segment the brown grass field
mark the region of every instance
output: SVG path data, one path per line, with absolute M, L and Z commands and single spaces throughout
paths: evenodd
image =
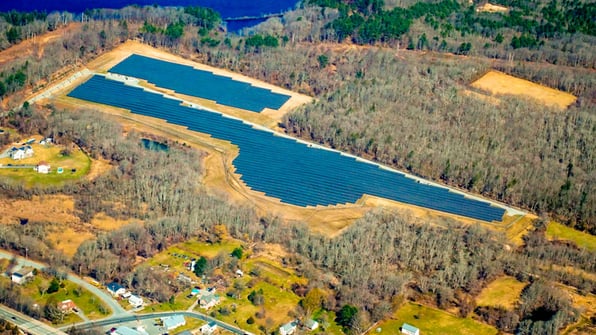
M 487 306 L 496 307 L 500 306 L 510 310 L 513 310 L 518 302 L 521 293 L 526 284 L 519 281 L 512 277 L 504 276 L 493 281 L 485 288 L 482 291 L 476 299 L 476 304 L 479 306 Z
M 528 97 L 536 100 L 545 105 L 564 109 L 576 101 L 576 97 L 568 93 L 547 87 L 497 71 L 491 70 L 482 77 L 471 84 L 472 87 L 486 91 L 496 96 L 503 95 L 511 95 Z
M 80 221 L 75 212 L 73 197 L 62 195 L 47 195 L 42 197 L 38 196 L 33 196 L 31 200 L 16 200 L 8 202 L 0 202 L 0 224 L 19 224 L 19 218 L 27 218 L 31 221 L 52 223 L 68 225 L 78 225 Z
M 479 12 L 483 12 L 496 13 L 500 12 L 501 13 L 505 13 L 509 11 L 509 8 L 503 6 L 491 4 L 489 3 L 485 3 L 485 4 L 478 6 L 477 5 L 476 11 Z
M 169 124 L 159 119 L 133 114 L 126 110 L 65 97 L 70 90 L 87 79 L 88 75 L 80 78 L 57 92 L 52 101 L 59 108 L 79 109 L 84 108 L 98 110 L 118 117 L 127 132 L 133 130 L 142 133 L 148 133 L 169 138 L 194 147 L 206 153 L 203 158 L 203 166 L 205 170 L 204 183 L 209 191 L 236 203 L 254 205 L 260 215 L 275 215 L 289 222 L 298 221 L 308 223 L 312 230 L 330 236 L 336 235 L 370 210 L 379 207 L 397 211 L 411 213 L 414 217 L 431 218 L 441 217 L 466 224 L 472 224 L 478 222 L 470 219 L 395 202 L 366 195 L 356 203 L 334 206 L 301 207 L 283 204 L 277 199 L 265 196 L 262 192 L 253 191 L 242 182 L 239 175 L 235 174 L 232 162 L 238 152 L 236 147 L 228 142 L 215 139 L 207 135 L 190 131 L 185 127 Z M 265 111 L 261 113 L 254 113 L 224 106 L 199 98 L 186 96 L 154 86 L 146 82 L 139 85 L 194 103 L 267 127 L 275 129 L 278 121 L 285 113 L 298 105 L 312 101 L 312 98 L 298 94 L 240 75 L 193 62 L 152 47 L 131 41 L 124 44 L 112 51 L 102 55 L 88 64 L 87 68 L 93 72 L 103 73 L 126 57 L 134 53 L 169 61 L 190 65 L 196 68 L 231 77 L 237 80 L 248 81 L 254 85 L 270 89 L 277 92 L 293 96 L 279 111 Z M 500 226 L 500 223 L 491 223 L 489 227 Z

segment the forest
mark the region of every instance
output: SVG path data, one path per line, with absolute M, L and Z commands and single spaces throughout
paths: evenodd
M 596 202 L 594 194 L 595 110 L 593 22 L 582 17 L 594 9 L 590 2 L 495 1 L 514 8 L 508 14 L 478 13 L 457 1 L 401 1 L 401 7 L 390 1 L 330 1 L 307 5 L 265 22 L 240 36 L 223 33 L 219 14 L 200 8 L 127 7 L 120 10 L 91 10 L 83 18 L 67 13 L 7 13 L 0 16 L 0 50 L 36 34 L 63 28 L 67 31 L 61 39 L 47 42 L 42 58 L 34 54 L 0 64 L 0 90 L 4 105 L 0 126 L 13 128 L 20 133 L 53 136 L 58 143 L 75 143 L 93 157 L 107 160 L 114 167 L 98 178 L 57 187 L 26 187 L 0 179 L 0 200 L 8 201 L 46 194 L 71 195 L 83 223 L 101 211 L 113 217 L 143 220 L 145 224 L 131 224 L 83 243 L 72 258 L 64 256 L 45 237 L 52 224 L 42 222 L 0 227 L 0 247 L 50 263 L 57 273 L 69 270 L 104 281 L 116 279 L 160 302 L 181 288 L 168 285 L 144 269 L 133 267 L 137 257 L 147 258 L 181 240 L 214 238 L 223 224 L 232 236 L 252 243 L 278 243 L 296 255 L 287 262 L 310 280 L 303 295 L 322 287 L 334 292 L 320 301 L 321 308 L 338 312 L 347 333 L 359 333 L 409 300 L 456 311 L 462 316 L 474 313 L 502 331 L 523 334 L 554 334 L 580 317 L 565 292 L 596 293 L 593 277 L 596 253 L 569 243 L 552 242 L 545 237 L 545 224 L 552 218 L 596 235 Z M 281 124 L 288 133 L 533 211 L 541 216 L 519 248 L 510 248 L 505 236 L 478 226 L 464 227 L 449 220 L 431 222 L 403 213 L 373 211 L 333 239 L 316 234 L 302 224 L 281 222 L 277 217 L 259 217 L 252 208 L 235 206 L 206 192 L 201 185 L 203 153 L 172 141 L 168 152 L 147 151 L 139 142 L 143 134 L 123 132 L 121 124 L 95 111 L 65 111 L 53 106 L 23 106 L 24 97 L 130 38 L 209 64 L 234 71 L 316 97 L 317 101 L 288 114 Z M 578 95 L 578 101 L 563 112 L 527 99 L 500 96 L 498 105 L 465 95 L 468 84 L 492 68 Z M 513 310 L 475 306 L 475 298 L 488 283 L 505 273 L 527 284 L 521 296 L 523 303 Z M 16 292 L 0 287 L 0 302 L 19 302 L 19 310 L 30 311 L 29 301 L 15 296 Z M 405 19 L 388 36 L 373 30 L 393 15 Z M 550 32 L 547 24 L 558 25 L 564 20 L 564 29 Z M 14 140 L 8 133 L 1 137 L 3 145 Z M 564 271 L 568 265 L 585 272 Z

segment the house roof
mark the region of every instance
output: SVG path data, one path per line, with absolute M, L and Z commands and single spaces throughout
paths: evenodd
M 312 319 L 308 319 L 307 321 L 306 319 L 305 326 L 308 328 L 313 328 L 317 326 L 318 326 L 318 322 Z
M 33 272 L 33 268 L 31 267 L 24 267 L 22 268 L 12 274 L 18 276 L 23 277 Z
M 113 292 L 115 292 L 121 289 L 123 289 L 123 286 L 115 282 L 112 282 L 107 285 L 106 284 L 107 289 Z
M 66 300 L 65 300 L 61 302 L 60 301 L 59 307 L 62 309 L 71 309 L 76 307 L 75 303 L 71 300 L 70 299 Z
M 171 316 L 163 317 L 162 320 L 166 329 L 172 329 L 185 324 L 186 322 L 183 315 L 177 314 L 176 314 Z
M 419 331 L 419 329 L 409 324 L 405 323 L 402 325 L 402 329 L 414 333 L 418 331 Z
M 201 302 L 204 303 L 209 303 L 213 301 L 219 301 L 219 297 L 218 295 L 210 294 L 206 294 L 201 297 Z
M 137 331 L 129 327 L 125 326 L 121 326 L 117 328 L 115 328 L 117 329 L 113 332 L 119 335 L 137 335 L 141 334 Z
M 290 331 L 295 328 L 297 324 L 296 323 L 295 321 L 291 321 L 291 322 L 285 324 L 280 327 L 280 329 L 286 332 L 286 333 Z

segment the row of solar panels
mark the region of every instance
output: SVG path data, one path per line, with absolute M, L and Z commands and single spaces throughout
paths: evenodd
M 177 101 L 114 81 L 95 76 L 69 94 L 69 96 L 128 109 L 135 113 L 164 119 L 171 123 L 185 126 L 192 130 L 209 134 L 216 138 L 232 142 L 239 147 L 239 155 L 233 162 L 237 172 L 245 183 L 253 189 L 279 199 L 283 202 L 301 206 L 330 205 L 356 202 L 363 194 L 369 194 L 406 203 L 486 221 L 501 220 L 504 210 L 476 200 L 466 198 L 461 195 L 442 188 L 418 183 L 414 180 L 401 175 L 335 152 L 310 147 L 295 140 L 275 135 L 270 132 L 259 130 L 239 120 L 225 117 L 220 114 L 182 106 Z
M 164 61 L 138 55 L 132 55 L 111 68 L 108 72 L 145 79 L 159 87 L 170 89 L 180 93 L 215 101 L 220 104 L 239 108 L 255 112 L 261 112 L 264 108 L 279 109 L 290 97 L 284 94 L 274 93 L 270 90 L 253 86 L 247 83 L 206 71 L 194 69 L 194 67 Z

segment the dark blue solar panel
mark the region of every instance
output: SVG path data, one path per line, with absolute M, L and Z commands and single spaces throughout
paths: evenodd
M 180 93 L 215 101 L 220 104 L 239 108 L 255 112 L 261 112 L 264 108 L 279 109 L 291 96 L 275 93 L 270 90 L 253 86 L 247 83 L 235 80 L 228 77 L 217 75 L 211 72 L 196 69 L 192 67 L 133 54 L 109 70 L 109 72 L 145 79 L 159 87 L 168 88 Z
M 295 140 L 275 135 L 274 133 L 256 129 L 240 120 L 229 118 L 217 113 L 181 106 L 180 102 L 99 76 L 95 76 L 71 92 L 68 96 L 128 109 L 135 113 L 164 119 L 168 122 L 188 127 L 191 130 L 209 134 L 216 138 L 229 141 L 239 147 L 239 154 L 233 162 L 237 172 L 250 188 L 279 199 L 283 202 L 300 206 L 332 205 L 356 202 L 364 194 L 368 194 L 441 211 L 486 221 L 501 220 L 504 210 L 484 202 L 473 200 L 443 188 L 422 184 L 404 176 L 332 151 L 310 147 Z

